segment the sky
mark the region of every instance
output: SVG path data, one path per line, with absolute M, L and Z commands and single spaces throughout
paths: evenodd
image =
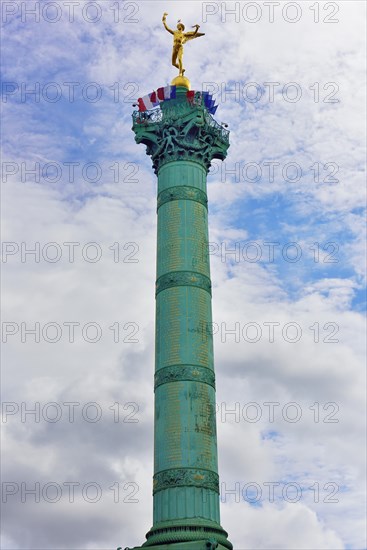
M 84 1 L 2 1 L 2 264 L 3 280 L 2 355 L 2 549 L 93 550 L 141 545 L 152 524 L 154 323 L 154 294 L 156 251 L 156 179 L 144 146 L 135 144 L 131 116 L 135 99 L 170 83 L 177 73 L 170 63 L 172 39 L 160 22 L 164 11 L 172 28 L 181 18 L 187 29 L 198 23 L 206 36 L 186 44 L 184 61 L 193 89 L 212 91 L 218 105 L 216 120 L 229 125 L 230 147 L 225 162 L 214 161 L 208 175 L 210 261 L 213 290 L 213 324 L 217 394 L 217 421 L 222 524 L 236 550 L 366 549 L 365 526 L 365 154 L 365 3 L 360 1 L 316 2 Z

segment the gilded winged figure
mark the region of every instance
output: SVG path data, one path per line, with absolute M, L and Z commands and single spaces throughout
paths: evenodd
M 205 33 L 199 33 L 198 31 L 201 25 L 195 24 L 192 28 L 196 29 L 193 31 L 185 32 L 185 25 L 179 19 L 177 26 L 177 30 L 173 30 L 168 27 L 166 20 L 168 13 L 164 13 L 162 19 L 163 24 L 165 28 L 169 33 L 173 35 L 172 65 L 179 69 L 179 75 L 184 77 L 185 70 L 183 67 L 183 48 L 184 44 L 190 40 L 200 37 L 205 35 Z

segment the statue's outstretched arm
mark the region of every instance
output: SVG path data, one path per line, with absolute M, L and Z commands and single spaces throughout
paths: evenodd
M 173 35 L 174 33 L 174 31 L 169 28 L 166 23 L 166 18 L 168 14 L 169 13 L 164 13 L 162 19 L 163 24 L 166 30 Z
M 192 31 L 185 33 L 184 38 L 184 43 L 186 43 L 188 41 L 205 35 L 205 33 L 200 33 L 196 31 Z
M 197 24 L 192 27 L 195 28 L 195 31 L 190 31 L 185 33 L 184 36 L 184 43 L 185 43 L 189 40 L 191 40 L 195 38 L 200 37 L 205 35 L 205 33 L 199 33 L 198 31 L 200 27 L 201 26 Z

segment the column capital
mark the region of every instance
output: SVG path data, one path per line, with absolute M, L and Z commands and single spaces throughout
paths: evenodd
M 167 162 L 181 160 L 188 160 L 200 163 L 208 172 L 212 159 L 224 160 L 229 146 L 229 132 L 213 118 L 204 105 L 192 103 L 185 96 L 163 102 L 160 107 L 152 110 L 143 112 L 135 111 L 133 115 L 133 128 L 136 142 L 145 144 L 147 148 L 146 152 L 152 159 L 154 171 L 158 175 L 159 168 Z

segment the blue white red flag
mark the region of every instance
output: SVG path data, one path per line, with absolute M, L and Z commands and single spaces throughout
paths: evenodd
M 202 92 L 188 91 L 187 94 L 187 98 L 190 102 L 190 103 L 195 101 L 195 98 L 197 93 L 201 94 L 201 97 L 204 102 L 205 107 L 208 109 L 209 113 L 214 114 L 216 113 L 217 107 L 215 104 L 215 100 L 212 97 L 210 93 L 206 91 Z
M 165 86 L 167 87 L 162 87 L 157 90 L 157 97 L 159 101 L 163 101 L 176 98 L 176 86 Z
M 143 97 L 138 99 L 139 112 L 149 110 L 159 105 L 160 102 L 176 98 L 176 86 L 165 86 L 167 87 L 162 87 L 155 91 Z M 204 104 L 208 110 L 211 114 L 215 114 L 217 107 L 214 100 L 209 92 L 203 92 L 187 91 L 187 99 L 191 102 L 195 101 L 196 94 L 201 94 L 201 98 L 204 100 Z
M 176 98 L 176 86 L 165 86 L 167 87 L 162 87 L 155 91 L 143 97 L 138 99 L 139 111 L 143 111 L 151 109 L 159 105 L 160 102 Z
M 151 109 L 159 104 L 159 101 L 157 101 L 156 92 L 153 92 L 141 98 L 139 98 L 138 101 L 139 110 L 140 112 L 145 111 Z

